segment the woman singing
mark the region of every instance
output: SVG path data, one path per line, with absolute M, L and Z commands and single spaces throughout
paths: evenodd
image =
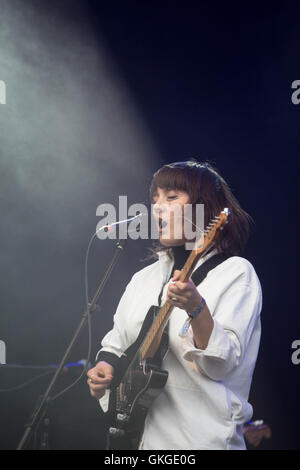
M 106 411 L 110 384 L 113 378 L 121 356 L 128 347 L 135 342 L 151 305 L 162 305 L 168 300 L 174 307 L 168 323 L 168 349 L 161 366 L 169 375 L 165 386 L 148 411 L 139 449 L 150 449 L 246 449 L 241 427 L 252 417 L 252 407 L 248 400 L 252 377 L 258 353 L 261 332 L 260 315 L 262 304 L 262 294 L 260 282 L 252 264 L 241 256 L 248 238 L 250 217 L 242 208 L 225 181 L 210 164 L 187 161 L 165 165 L 154 174 L 150 189 L 154 217 L 159 230 L 159 246 L 156 251 L 156 260 L 134 274 L 121 298 L 115 315 L 113 328 L 103 339 L 96 366 L 88 371 L 88 382 L 91 395 L 100 400 L 101 407 Z M 180 272 L 190 254 L 186 247 L 184 230 L 178 231 L 178 226 L 193 222 L 185 219 L 183 209 L 186 204 L 203 204 L 205 226 L 225 208 L 230 210 L 229 221 L 219 233 L 212 250 L 199 259 L 194 272 L 210 259 L 217 261 L 198 285 L 192 280 L 193 274 L 185 283 L 179 280 Z M 187 318 L 189 325 L 185 335 L 179 334 Z M 181 217 L 173 211 L 174 206 L 182 208 Z

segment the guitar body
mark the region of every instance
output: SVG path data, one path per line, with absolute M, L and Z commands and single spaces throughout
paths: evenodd
M 168 372 L 158 369 L 152 364 L 141 365 L 137 360 L 128 370 L 124 377 L 115 391 L 114 404 L 115 402 L 115 414 L 114 421 L 109 430 L 109 450 L 121 449 L 132 450 L 138 448 L 143 431 L 146 417 L 149 410 L 153 402 L 163 389 L 167 381 L 168 376 Z
M 143 432 L 145 420 L 148 412 L 153 402 L 163 389 L 168 379 L 168 372 L 160 368 L 159 365 L 167 350 L 168 337 L 166 331 L 162 339 L 160 348 L 152 359 L 141 360 L 139 348 L 149 327 L 152 322 L 155 315 L 156 308 L 152 306 L 147 315 L 140 333 L 135 343 L 126 350 L 118 369 L 118 375 L 121 379 L 112 382 L 111 387 L 109 406 L 110 420 L 111 424 L 109 428 L 107 449 L 111 450 L 124 449 L 129 450 L 138 449 L 139 443 Z

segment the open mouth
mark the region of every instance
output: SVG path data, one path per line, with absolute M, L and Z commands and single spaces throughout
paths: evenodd
M 160 231 L 164 229 L 167 225 L 167 221 L 166 221 L 161 218 L 159 218 L 158 221 L 158 226 Z

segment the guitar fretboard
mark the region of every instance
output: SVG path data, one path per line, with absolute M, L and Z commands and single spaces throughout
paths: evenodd
M 155 349 L 155 340 L 161 331 L 162 333 L 173 310 L 174 306 L 167 301 L 166 301 L 164 305 L 161 307 L 153 324 L 145 338 L 140 348 L 141 354 L 141 359 L 144 360 L 149 357 L 153 357 L 157 349 Z M 185 282 L 189 278 L 192 273 L 194 268 L 200 257 L 200 255 L 198 255 L 193 251 L 192 251 L 183 268 L 180 277 L 180 281 Z

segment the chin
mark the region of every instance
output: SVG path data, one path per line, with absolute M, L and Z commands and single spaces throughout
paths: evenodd
M 178 239 L 165 239 L 162 237 L 160 237 L 160 241 L 161 245 L 166 246 L 164 247 L 180 246 L 184 244 L 185 242 L 184 240 Z

